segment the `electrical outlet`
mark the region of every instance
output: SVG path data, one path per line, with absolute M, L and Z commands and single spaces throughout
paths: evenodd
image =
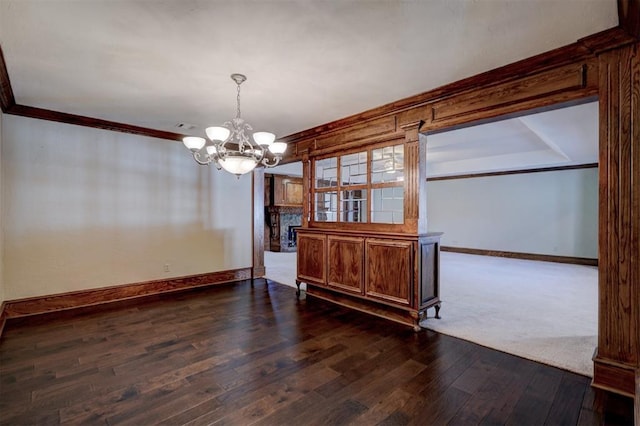
M 170 267 L 169 263 L 165 263 L 164 266 L 164 272 L 168 272 L 170 271 Z

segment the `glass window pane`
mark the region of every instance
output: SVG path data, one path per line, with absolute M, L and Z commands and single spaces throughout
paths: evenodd
M 341 213 L 341 221 L 346 222 L 367 222 L 367 208 L 366 200 L 367 190 L 347 190 L 341 192 L 341 200 L 342 204 Z
M 391 146 L 378 149 L 372 150 L 371 167 L 371 183 L 399 182 L 404 181 L 404 145 L 400 144 L 400 145 Z
M 371 218 L 371 223 L 379 223 L 402 224 L 404 221 L 404 187 L 390 187 L 388 188 L 382 188 L 372 189 Z
M 320 160 L 316 160 L 315 165 L 315 188 L 336 187 L 337 185 L 337 157 L 333 157 Z
M 341 185 L 346 186 L 350 185 L 365 184 L 367 183 L 367 151 L 341 156 L 340 163 L 341 161 Z
M 322 192 L 316 193 L 315 208 L 315 221 L 322 222 L 337 222 L 337 192 L 333 191 L 331 192 Z

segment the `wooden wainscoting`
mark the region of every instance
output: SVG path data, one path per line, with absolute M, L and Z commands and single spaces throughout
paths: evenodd
M 2 305 L 3 309 L 0 318 L 0 334 L 6 319 L 16 318 L 98 305 L 159 294 L 244 280 L 251 279 L 252 275 L 252 268 L 239 269 L 224 271 L 136 283 L 92 289 L 6 301 Z

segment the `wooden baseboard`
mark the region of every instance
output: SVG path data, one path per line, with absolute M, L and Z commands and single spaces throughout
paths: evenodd
M 252 270 L 252 278 L 260 278 L 264 277 L 266 273 L 266 269 L 265 266 L 261 266 L 259 267 L 253 267 Z
M 0 305 L 0 337 L 1 337 L 3 332 L 6 321 L 6 317 L 5 308 L 6 302 L 3 301 Z
M 4 302 L 3 318 L 10 319 L 99 305 L 142 297 L 237 281 L 251 279 L 253 274 L 251 268 L 240 269 L 208 273 L 181 277 L 93 289 L 14 300 Z
M 639 373 L 640 369 L 636 367 L 598 356 L 597 348 L 593 358 L 594 366 L 594 374 L 592 386 L 601 389 L 622 395 L 637 399 L 636 391 L 636 377 Z
M 480 249 L 453 247 L 441 246 L 441 251 L 445 251 L 468 254 L 489 256 L 511 258 L 529 260 L 562 263 L 574 264 L 592 266 L 598 266 L 598 259 L 549 255 L 501 251 Z

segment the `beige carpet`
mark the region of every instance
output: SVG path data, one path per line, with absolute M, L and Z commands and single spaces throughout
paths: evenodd
M 593 377 L 592 355 L 597 343 L 597 268 L 583 266 L 441 252 L 441 290 L 442 308 L 440 321 L 433 318 L 433 310 L 429 310 L 429 316 L 422 325 L 430 329 L 523 357 Z M 296 261 L 295 253 L 281 253 L 265 252 L 265 261 L 268 279 L 295 287 Z

